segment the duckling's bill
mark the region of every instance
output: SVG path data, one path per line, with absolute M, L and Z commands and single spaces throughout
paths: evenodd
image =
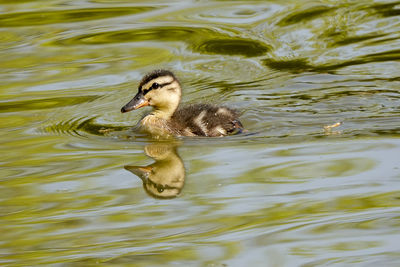
M 129 165 L 124 167 L 127 170 L 133 173 L 139 177 L 143 180 L 146 181 L 148 178 L 149 172 L 150 174 L 153 168 L 150 166 L 135 166 Z
M 137 93 L 135 97 L 124 106 L 121 108 L 121 112 L 123 113 L 138 109 L 142 107 L 150 105 L 147 99 L 146 100 L 142 91 L 141 93 L 141 91 Z

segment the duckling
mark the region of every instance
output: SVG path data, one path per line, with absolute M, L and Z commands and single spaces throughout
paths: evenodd
M 238 118 L 239 115 L 236 110 L 223 106 L 219 106 L 208 104 L 194 104 L 181 107 L 179 106 L 181 99 L 182 91 L 180 82 L 172 72 L 167 70 L 156 70 L 144 76 L 138 87 L 138 92 L 132 100 L 122 107 L 121 112 L 123 113 L 146 106 L 153 106 L 153 111 L 141 119 L 139 123 L 140 128 L 154 136 L 199 136 L 218 137 L 242 132 L 243 127 Z

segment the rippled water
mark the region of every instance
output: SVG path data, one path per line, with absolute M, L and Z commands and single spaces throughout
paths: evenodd
M 207 266 L 319 266 L 324 265 L 397 266 L 400 259 L 398 246 L 400 219 L 400 2 L 368 1 L 137 1 L 83 0 L 0 1 L 0 119 L 2 151 L 0 186 L 0 265 L 114 265 L 155 266 L 174 265 Z M 120 114 L 120 108 L 135 94 L 141 75 L 156 68 L 170 69 L 182 80 L 185 103 L 204 102 L 223 103 L 242 110 L 241 120 L 248 131 L 244 134 L 222 138 L 184 138 L 169 142 L 153 140 L 130 129 L 142 116 L 142 111 Z M 340 127 L 325 128 L 340 121 Z

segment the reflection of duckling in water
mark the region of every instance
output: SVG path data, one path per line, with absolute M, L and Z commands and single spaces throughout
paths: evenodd
M 167 136 L 171 135 L 180 136 L 207 136 L 212 137 L 238 133 L 242 132 L 243 127 L 238 118 L 238 113 L 233 109 L 226 107 L 207 104 L 194 104 L 178 108 L 181 98 L 182 89 L 178 80 L 172 72 L 165 70 L 157 70 L 145 75 L 139 85 L 138 92 L 134 98 L 121 109 L 123 113 L 149 105 L 153 107 L 153 111 L 142 119 L 139 124 L 143 130 L 155 136 Z
M 128 165 L 123 168 L 133 173 L 142 179 L 145 191 L 151 196 L 157 198 L 163 198 L 163 199 L 176 197 L 181 191 L 184 185 L 185 175 L 185 171 L 183 163 L 176 150 L 175 146 L 168 144 L 153 144 L 145 147 L 145 153 L 156 161 L 148 166 L 130 166 Z

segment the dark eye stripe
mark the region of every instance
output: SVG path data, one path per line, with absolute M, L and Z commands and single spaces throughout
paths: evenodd
M 175 80 L 172 81 L 168 83 L 161 84 L 157 84 L 160 86 L 156 89 L 154 90 L 157 90 L 165 86 L 172 84 Z M 143 94 L 144 95 L 145 95 L 149 92 L 155 88 L 151 87 L 150 88 L 143 90 L 141 88 L 139 89 L 142 90 Z

